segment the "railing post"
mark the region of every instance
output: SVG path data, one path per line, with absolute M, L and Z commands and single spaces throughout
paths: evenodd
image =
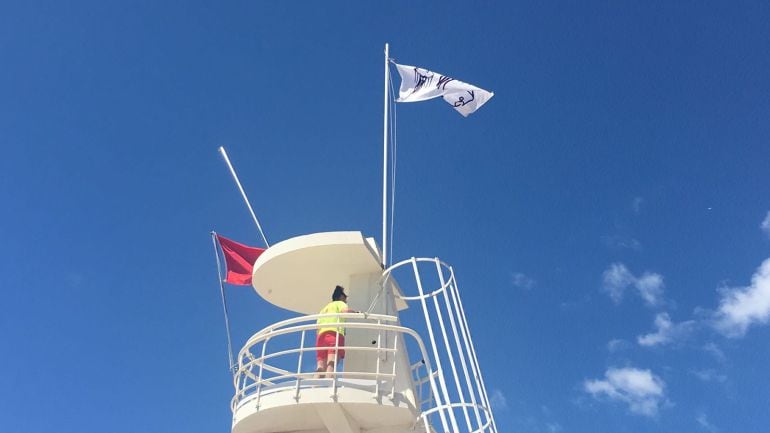
M 453 276 L 451 273 L 449 283 L 445 282 L 444 273 L 438 258 L 434 258 L 439 279 L 442 289 L 442 293 L 453 334 L 457 352 L 465 373 L 466 387 L 470 388 L 472 386 L 469 380 L 463 352 L 460 344 L 455 321 L 454 314 L 451 308 L 447 291 L 454 282 Z M 450 349 L 450 344 L 439 309 L 437 297 L 434 297 L 435 307 L 438 313 L 444 340 L 447 350 L 457 391 L 459 396 L 468 430 L 469 431 L 475 430 L 471 426 L 471 422 L 469 417 L 463 390 L 459 377 L 452 353 Z M 473 400 L 476 418 L 478 425 L 481 426 L 481 420 L 475 402 L 475 397 Z
M 334 366 L 332 374 L 333 384 L 331 397 L 336 401 L 337 397 L 337 375 L 339 355 L 339 346 L 340 328 L 339 317 L 337 317 L 338 322 L 337 323 L 338 326 L 336 330 L 337 330 L 335 337 L 335 349 Z M 328 357 L 327 360 L 328 363 Z
M 471 367 L 476 380 L 476 384 L 481 402 L 485 407 L 485 411 L 491 422 L 493 432 L 497 432 L 496 424 L 494 420 L 484 382 L 481 373 L 480 368 L 471 336 L 467 320 L 459 293 L 459 289 L 451 266 L 450 271 L 454 280 L 454 284 L 452 293 L 456 296 L 456 307 L 458 310 L 458 316 L 465 341 Z
M 303 330 L 301 336 L 300 348 L 298 364 L 297 371 L 296 383 L 295 396 L 295 400 L 298 401 L 299 399 L 299 394 L 301 377 L 302 359 L 304 351 L 304 346 L 306 330 Z
M 376 359 L 377 357 L 375 372 L 376 372 L 375 381 L 375 389 L 374 398 L 379 397 L 380 381 L 380 367 L 381 363 L 380 354 L 382 334 L 380 327 L 381 323 L 380 319 L 377 320 L 378 330 L 377 346 Z
M 426 300 L 416 259 L 412 257 L 411 261 L 421 303 L 433 353 L 436 363 L 436 371 L 442 373 L 437 376 L 443 397 L 447 404 L 449 403 L 449 397 L 447 388 L 443 376 L 443 370 L 441 360 L 433 331 Z M 456 421 L 453 411 L 448 410 L 449 417 L 452 424 L 453 432 L 458 430 Z M 450 431 L 449 427 L 446 422 L 446 418 L 443 410 L 439 410 L 439 414 L 445 431 Z M 435 390 L 437 405 L 442 405 L 439 394 L 439 389 Z
M 267 344 L 270 338 L 268 336 L 264 341 L 262 347 L 261 356 L 259 359 L 259 366 L 260 366 L 259 370 L 257 386 L 256 409 L 259 410 L 260 399 L 261 397 L 262 380 L 264 360 L 266 349 Z
M 396 368 L 397 364 L 396 360 L 397 356 L 394 356 L 392 372 L 393 375 L 391 379 L 392 381 L 392 388 L 390 396 L 391 400 L 395 398 L 396 373 Z M 397 332 L 395 333 L 394 334 L 394 351 L 397 351 L 398 337 L 399 333 Z

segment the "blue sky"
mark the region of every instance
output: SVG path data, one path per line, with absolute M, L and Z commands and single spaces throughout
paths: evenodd
M 382 48 L 388 41 L 395 60 L 432 69 L 496 92 L 489 103 L 466 120 L 441 101 L 398 105 L 398 174 L 394 257 L 438 256 L 455 267 L 500 432 L 763 432 L 770 423 L 770 325 L 770 147 L 770 9 L 766 2 L 534 2 L 436 3 L 392 2 L 376 6 L 347 2 L 79 2 L 40 2 L 0 4 L 0 235 L 4 242 L 0 264 L 0 334 L 5 348 L 0 359 L 0 425 L 4 432 L 198 432 L 229 431 L 231 387 L 210 230 L 256 245 L 258 236 L 216 149 L 226 146 L 271 242 L 318 231 L 357 230 L 379 238 L 381 209 Z M 235 344 L 268 324 L 291 315 L 273 308 L 247 288 L 229 287 Z

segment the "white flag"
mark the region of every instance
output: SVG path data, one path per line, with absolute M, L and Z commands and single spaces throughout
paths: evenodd
M 474 112 L 490 99 L 495 94 L 485 90 L 441 74 L 413 66 L 395 64 L 401 78 L 398 102 L 416 102 L 441 97 L 465 117 Z

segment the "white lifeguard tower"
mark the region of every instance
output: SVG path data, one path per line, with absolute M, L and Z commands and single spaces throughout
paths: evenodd
M 331 232 L 295 237 L 273 245 L 260 256 L 254 265 L 252 279 L 256 293 L 274 305 L 298 313 L 298 317 L 271 324 L 252 336 L 238 353 L 234 374 L 235 393 L 232 403 L 232 433 L 302 432 L 307 433 L 383 433 L 428 432 L 447 433 L 498 432 L 496 427 L 452 268 L 436 258 L 426 259 L 412 258 L 383 269 L 378 246 L 359 232 Z M 329 301 L 332 290 L 338 284 L 346 288 L 350 308 L 365 312 L 340 314 L 346 329 L 345 360 L 337 363 L 337 371 L 322 379 L 315 378 L 315 346 L 318 312 Z

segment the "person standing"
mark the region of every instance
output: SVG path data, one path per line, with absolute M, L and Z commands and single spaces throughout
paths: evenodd
M 326 377 L 326 373 L 330 373 L 335 371 L 335 359 L 339 362 L 345 355 L 344 347 L 345 341 L 344 337 L 345 333 L 345 329 L 342 325 L 346 319 L 338 317 L 322 317 L 317 320 L 318 325 L 316 345 L 317 347 L 317 362 L 316 377 L 322 378 Z M 349 308 L 346 302 L 348 298 L 342 286 L 337 285 L 332 295 L 332 301 L 322 308 L 319 314 L 329 314 L 352 313 L 357 312 Z

